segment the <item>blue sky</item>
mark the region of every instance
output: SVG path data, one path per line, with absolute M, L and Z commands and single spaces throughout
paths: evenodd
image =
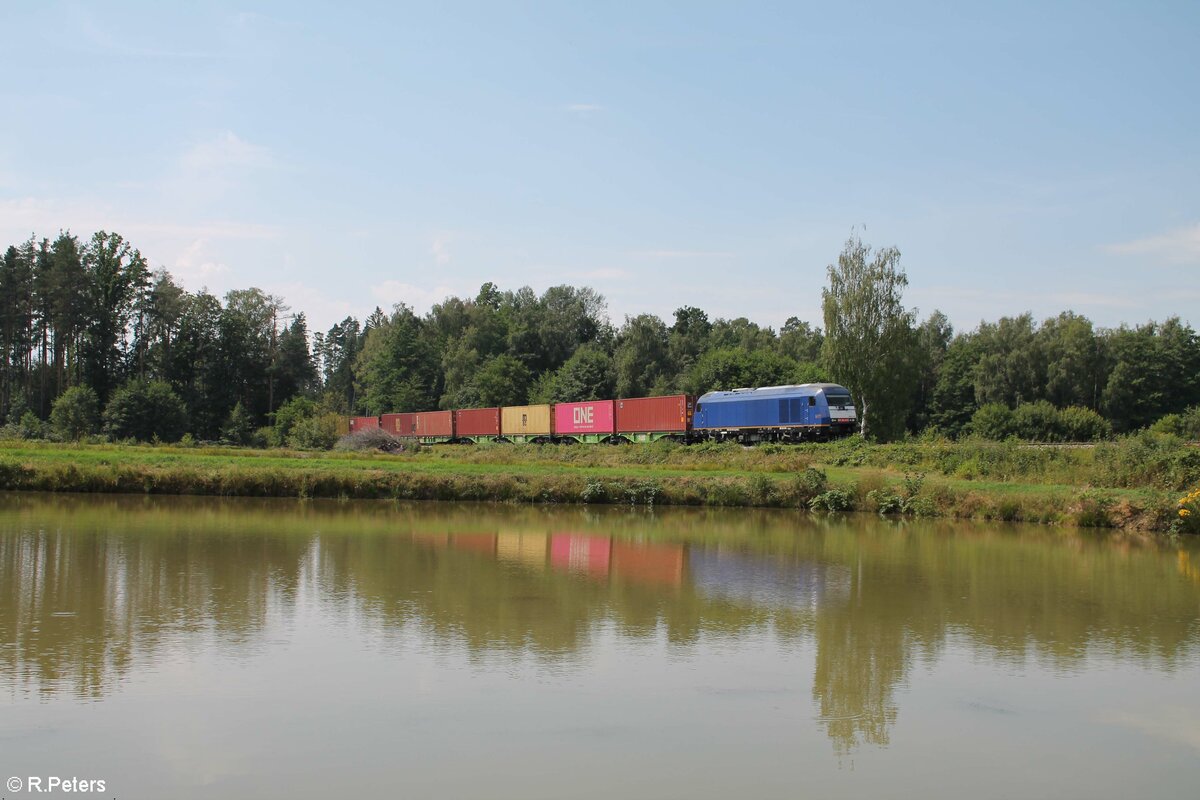
M 248 5 L 155 3 L 5 4 L 0 62 L 0 242 L 103 228 L 118 231 L 190 289 L 258 286 L 283 296 L 317 328 L 403 300 L 421 311 L 448 293 L 471 295 L 488 279 L 504 288 L 591 285 L 608 297 L 611 318 L 647 311 L 667 317 L 683 303 L 776 326 L 792 315 L 818 322 L 826 269 L 855 225 L 875 246 L 897 245 L 911 281 L 906 300 L 924 315 L 940 307 L 960 329 L 1027 310 L 1042 318 L 1069 307 L 1106 326 L 1177 315 L 1200 322 L 1200 3 L 1173 3 L 517 3 L 325 4 L 290 2 Z

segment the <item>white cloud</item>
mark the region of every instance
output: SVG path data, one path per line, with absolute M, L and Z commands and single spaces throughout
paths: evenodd
M 398 303 L 403 303 L 413 308 L 416 313 L 421 314 L 426 312 L 435 304 L 455 295 L 464 296 L 468 295 L 468 290 L 463 287 L 444 285 L 428 288 L 396 280 L 388 280 L 371 287 L 371 293 L 378 305 L 386 310 Z
M 430 249 L 430 252 L 433 256 L 436 262 L 440 265 L 448 264 L 451 260 L 451 255 L 449 250 L 449 246 L 451 239 L 448 233 L 440 233 L 435 236 Z
M 275 160 L 269 149 L 250 143 L 228 130 L 218 134 L 214 137 L 196 143 L 186 150 L 181 158 L 180 163 L 184 170 L 191 172 L 202 173 L 233 168 L 258 168 L 274 166 Z
M 1108 252 L 1122 255 L 1145 255 L 1159 258 L 1170 263 L 1200 263 L 1200 223 L 1183 227 L 1162 234 L 1128 242 L 1107 245 L 1103 248 Z
M 684 250 L 662 249 L 655 249 L 635 252 L 631 255 L 637 257 L 663 260 L 670 259 L 728 258 L 736 257 L 735 253 L 727 251 Z
M 577 114 L 588 114 L 600 111 L 603 107 L 597 104 L 581 103 L 574 103 L 563 106 L 564 110 Z
M 228 265 L 218 261 L 208 252 L 207 241 L 203 239 L 195 239 L 185 250 L 176 257 L 169 271 L 187 287 L 206 286 L 209 281 L 228 272 Z

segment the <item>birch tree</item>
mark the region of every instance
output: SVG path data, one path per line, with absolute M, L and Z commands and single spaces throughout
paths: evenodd
M 828 266 L 829 286 L 823 292 L 823 309 L 826 335 L 823 346 L 826 363 L 835 380 L 845 384 L 855 397 L 862 434 L 886 439 L 901 433 L 911 398 L 915 372 L 910 363 L 913 351 L 915 312 L 904 308 L 901 296 L 908 283 L 906 275 L 899 265 L 900 251 L 893 246 L 875 252 L 855 233 L 848 240 L 836 263 Z

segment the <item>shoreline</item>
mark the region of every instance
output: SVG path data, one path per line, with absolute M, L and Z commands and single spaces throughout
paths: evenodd
M 520 451 L 509 448 L 458 450 L 435 449 L 412 455 L 395 455 L 159 446 L 32 444 L 0 442 L 0 490 L 49 492 L 236 497 L 419 500 L 551 504 L 809 509 L 812 513 L 865 512 L 890 516 L 1033 523 L 1049 525 L 1164 532 L 1171 526 L 1176 492 L 1167 489 L 1044 482 L 939 474 L 910 465 L 874 466 L 877 456 L 846 458 L 851 448 L 738 453 L 688 450 L 649 452 L 625 449 Z M 890 446 L 867 446 L 877 451 Z

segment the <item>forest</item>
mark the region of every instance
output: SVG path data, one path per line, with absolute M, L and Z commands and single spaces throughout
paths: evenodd
M 119 234 L 101 231 L 84 240 L 69 233 L 8 246 L 0 263 L 0 418 L 8 437 L 212 441 L 300 446 L 328 444 L 332 416 L 637 396 L 831 380 L 871 400 L 870 438 L 890 440 L 918 434 L 1067 441 L 1100 439 L 1149 427 L 1189 438 L 1200 438 L 1200 337 L 1180 317 L 1106 329 L 1069 310 L 1044 321 L 1025 313 L 957 332 L 940 311 L 919 319 L 899 302 L 906 281 L 894 249 L 875 253 L 852 238 L 838 264 L 855 261 L 890 279 L 882 338 L 850 339 L 842 320 L 855 315 L 837 302 L 862 302 L 862 296 L 838 292 L 843 272 L 830 265 L 831 286 L 825 290 L 825 318 L 818 324 L 792 317 L 778 330 L 743 319 L 711 318 L 702 308 L 679 307 L 669 320 L 642 313 L 613 324 L 603 297 L 588 287 L 554 286 L 539 294 L 528 287 L 505 289 L 486 282 L 474 297 L 449 297 L 421 316 L 404 304 L 310 333 L 303 312 L 254 287 L 231 291 L 223 296 L 184 290 L 165 269 L 152 270 L 142 254 Z

